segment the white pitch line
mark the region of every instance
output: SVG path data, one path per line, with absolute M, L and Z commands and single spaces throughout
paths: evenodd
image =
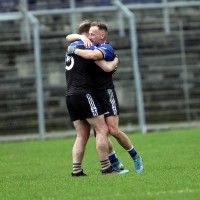
M 198 189 L 195 190 L 186 188 L 187 189 L 179 190 L 173 190 L 167 191 L 153 192 L 147 192 L 147 195 L 151 195 L 149 196 L 154 195 L 169 194 L 170 193 L 171 194 L 175 194 L 180 193 L 178 194 L 187 193 L 196 193 L 200 192 L 200 190 Z
M 147 196 L 156 196 L 168 194 L 177 194 L 192 193 L 200 193 L 200 189 L 191 189 L 185 188 L 187 189 L 177 190 L 172 190 L 166 191 L 154 192 L 140 193 L 140 196 L 144 197 Z M 101 200 L 101 199 L 106 197 L 108 199 L 112 197 L 116 197 L 120 199 L 121 195 L 122 196 L 124 195 L 121 193 L 117 193 L 110 195 L 101 196 L 93 197 L 95 196 L 89 197 L 84 197 L 83 195 L 82 199 L 85 200 L 93 200 L 93 199 L 97 200 Z

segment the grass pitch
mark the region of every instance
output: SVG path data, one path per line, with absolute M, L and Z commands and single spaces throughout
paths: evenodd
M 0 143 L 0 200 L 85 200 L 127 200 L 131 199 L 144 200 L 200 200 L 200 129 L 185 129 L 183 130 L 178 130 L 157 132 L 145 134 L 146 135 L 137 133 L 128 135 L 139 153 L 140 153 L 144 160 L 145 171 L 141 174 L 136 174 L 132 161 L 127 152 L 122 149 L 112 137 L 115 149 L 120 160 L 130 172 L 124 175 L 114 175 L 102 176 L 100 172 L 100 167 L 95 148 L 94 138 L 91 137 L 87 146 L 86 152 L 83 164 L 83 168 L 88 177 L 71 177 L 71 151 L 75 138 L 67 138 L 36 141 L 16 142 Z

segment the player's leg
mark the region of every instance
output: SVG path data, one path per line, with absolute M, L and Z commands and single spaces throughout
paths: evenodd
M 109 160 L 108 157 L 109 152 L 108 141 L 108 128 L 105 122 L 104 115 L 101 115 L 96 117 L 90 118 L 87 119 L 87 120 L 91 126 L 92 126 L 95 131 L 96 135 L 96 149 L 101 165 L 101 171 L 103 172 L 109 169 L 111 165 Z
M 120 130 L 118 125 L 119 123 L 119 116 L 117 115 L 113 116 L 110 116 L 106 117 L 106 123 L 108 127 L 109 131 L 110 134 L 117 139 L 118 143 L 125 149 L 127 150 L 131 148 L 132 146 L 132 144 L 128 137 L 125 133 Z
M 79 120 L 82 119 L 82 115 L 80 111 L 79 105 L 79 101 L 81 98 L 81 96 L 76 95 L 74 96 L 67 96 L 66 98 L 66 102 L 70 118 L 75 128 L 77 135 L 72 151 L 72 155 L 73 169 L 72 176 L 84 176 L 85 174 L 83 173 L 82 166 L 82 160 L 84 155 L 85 149 L 86 144 L 88 140 L 90 132 L 90 127 L 86 120 Z
M 109 131 L 110 134 L 117 139 L 118 143 L 129 153 L 132 158 L 133 159 L 136 170 L 137 173 L 141 173 L 143 170 L 144 169 L 142 159 L 137 152 L 129 138 L 124 132 L 120 130 L 118 125 L 119 123 L 119 116 L 117 115 L 113 116 L 110 116 L 106 117 L 106 123 L 108 127 Z
M 106 123 L 108 127 L 109 131 L 110 134 L 116 138 L 118 142 L 131 156 L 134 162 L 135 168 L 136 168 L 136 172 L 139 173 L 143 171 L 143 165 L 141 157 L 138 155 L 132 143 L 126 134 L 119 129 L 119 105 L 116 93 L 117 92 L 113 89 L 109 89 L 104 91 L 100 94 L 97 96 L 101 99 L 100 101 L 102 104 L 103 109 L 105 113 L 108 113 L 105 115 L 106 119 Z
M 110 139 L 108 137 L 109 151 L 109 160 L 111 163 L 112 167 L 116 170 L 123 170 L 124 168 L 123 164 L 120 162 L 115 151 L 112 143 Z
M 124 168 L 123 164 L 120 162 L 115 151 L 111 140 L 108 138 L 109 153 L 109 157 L 108 157 L 110 162 L 112 166 L 115 170 L 123 170 Z M 96 134 L 94 129 L 93 128 L 94 134 L 95 138 L 96 136 Z
M 102 174 L 124 174 L 129 172 L 129 170 L 125 170 L 117 171 L 112 167 L 110 162 L 108 158 L 108 153 L 109 149 L 108 144 L 108 129 L 106 124 L 105 121 L 104 115 L 99 115 L 101 116 L 90 118 L 87 119 L 87 120 L 94 129 L 96 134 L 96 146 L 97 154 L 98 154 L 101 166 L 101 170 Z
M 90 135 L 90 126 L 86 120 L 77 120 L 73 122 L 77 135 L 75 142 L 73 146 L 72 153 L 73 170 L 72 174 L 73 176 L 77 176 L 84 175 L 82 167 L 82 162 L 85 151 L 85 148 Z
M 103 111 L 101 107 L 94 94 L 90 93 L 83 95 L 82 101 L 79 100 L 78 102 L 81 107 L 81 110 L 83 114 L 83 118 L 84 120 L 85 118 L 95 131 L 96 133 L 96 148 L 99 159 L 100 160 L 101 168 L 102 173 L 110 168 L 111 165 L 109 160 L 108 157 L 108 128 L 105 122 L 105 117 L 104 119 Z

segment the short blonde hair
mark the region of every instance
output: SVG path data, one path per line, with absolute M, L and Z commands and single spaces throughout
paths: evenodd
M 91 28 L 92 26 L 96 26 L 100 29 L 98 30 L 102 30 L 106 32 L 107 33 L 108 33 L 108 29 L 105 23 L 96 21 L 92 21 L 94 22 L 91 22 Z

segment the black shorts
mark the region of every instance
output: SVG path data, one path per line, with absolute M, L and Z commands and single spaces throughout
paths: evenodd
M 96 92 L 95 94 L 97 98 L 100 103 L 104 113 L 105 117 L 119 115 L 119 105 L 115 89 L 106 89 L 108 90 L 104 90 Z
M 98 102 L 96 97 L 92 94 L 85 94 L 81 95 L 78 95 L 66 96 L 66 102 L 70 117 L 71 121 L 87 119 L 88 118 L 95 117 L 103 114 L 104 113 L 101 107 L 99 102 Z

